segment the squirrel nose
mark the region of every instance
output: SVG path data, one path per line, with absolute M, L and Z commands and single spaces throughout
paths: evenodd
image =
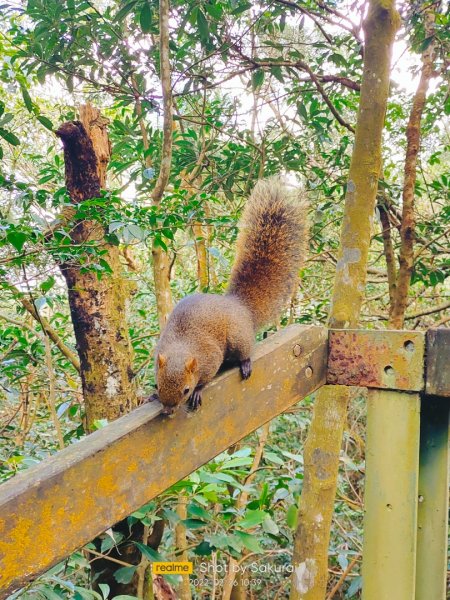
M 176 410 L 177 407 L 175 406 L 173 407 L 167 406 L 163 409 L 162 414 L 168 416 L 173 415 Z

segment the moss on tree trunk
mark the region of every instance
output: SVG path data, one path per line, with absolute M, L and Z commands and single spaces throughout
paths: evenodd
M 101 258 L 108 263 L 111 273 L 106 272 L 99 278 L 96 270 L 89 269 L 89 262 L 69 261 L 59 265 L 67 283 L 69 303 L 80 361 L 80 371 L 88 425 L 91 430 L 95 420 L 104 418 L 112 420 L 130 411 L 137 403 L 131 368 L 132 352 L 126 318 L 127 283 L 123 276 L 118 247 L 105 243 L 103 227 L 96 221 L 79 220 L 74 222 L 70 234 L 74 244 L 79 245 L 87 243 L 94 244 L 102 253 Z M 88 107 L 83 110 L 84 124 L 80 121 L 69 122 L 62 125 L 56 133 L 63 141 L 66 175 L 66 185 L 73 204 L 78 204 L 88 199 L 100 197 L 104 180 L 109 147 L 106 131 L 106 123 L 94 109 Z M 98 260 L 94 252 L 92 262 Z

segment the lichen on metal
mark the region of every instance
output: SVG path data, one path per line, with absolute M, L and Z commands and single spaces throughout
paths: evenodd
M 424 386 L 423 369 L 425 336 L 422 332 L 400 331 L 330 330 L 329 335 L 329 355 L 328 362 L 327 383 L 331 384 L 411 391 L 422 391 Z

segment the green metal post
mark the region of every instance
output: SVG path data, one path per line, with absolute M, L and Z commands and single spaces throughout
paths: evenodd
M 416 393 L 376 390 L 368 390 L 368 418 L 367 429 L 364 537 L 362 573 L 363 579 L 362 600 L 415 600 L 417 521 L 418 471 L 420 428 L 420 396 Z
M 445 600 L 446 596 L 447 547 L 448 525 L 449 446 L 449 416 L 450 398 L 426 397 L 422 400 L 419 481 L 419 494 L 417 552 L 416 600 Z

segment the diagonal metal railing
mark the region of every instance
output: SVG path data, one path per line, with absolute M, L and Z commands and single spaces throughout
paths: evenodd
M 157 402 L 145 405 L 0 486 L 0 599 L 38 575 L 265 423 L 283 412 L 326 383 L 368 387 L 368 420 L 363 573 L 363 597 L 367 600 L 445 600 L 446 545 L 448 500 L 448 420 L 450 400 L 450 331 L 438 330 L 427 333 L 396 331 L 328 330 L 322 327 L 292 326 L 275 334 L 257 346 L 252 377 L 242 382 L 237 369 L 222 373 L 205 389 L 202 409 L 192 415 L 180 410 L 173 418 L 160 417 L 161 407 Z

